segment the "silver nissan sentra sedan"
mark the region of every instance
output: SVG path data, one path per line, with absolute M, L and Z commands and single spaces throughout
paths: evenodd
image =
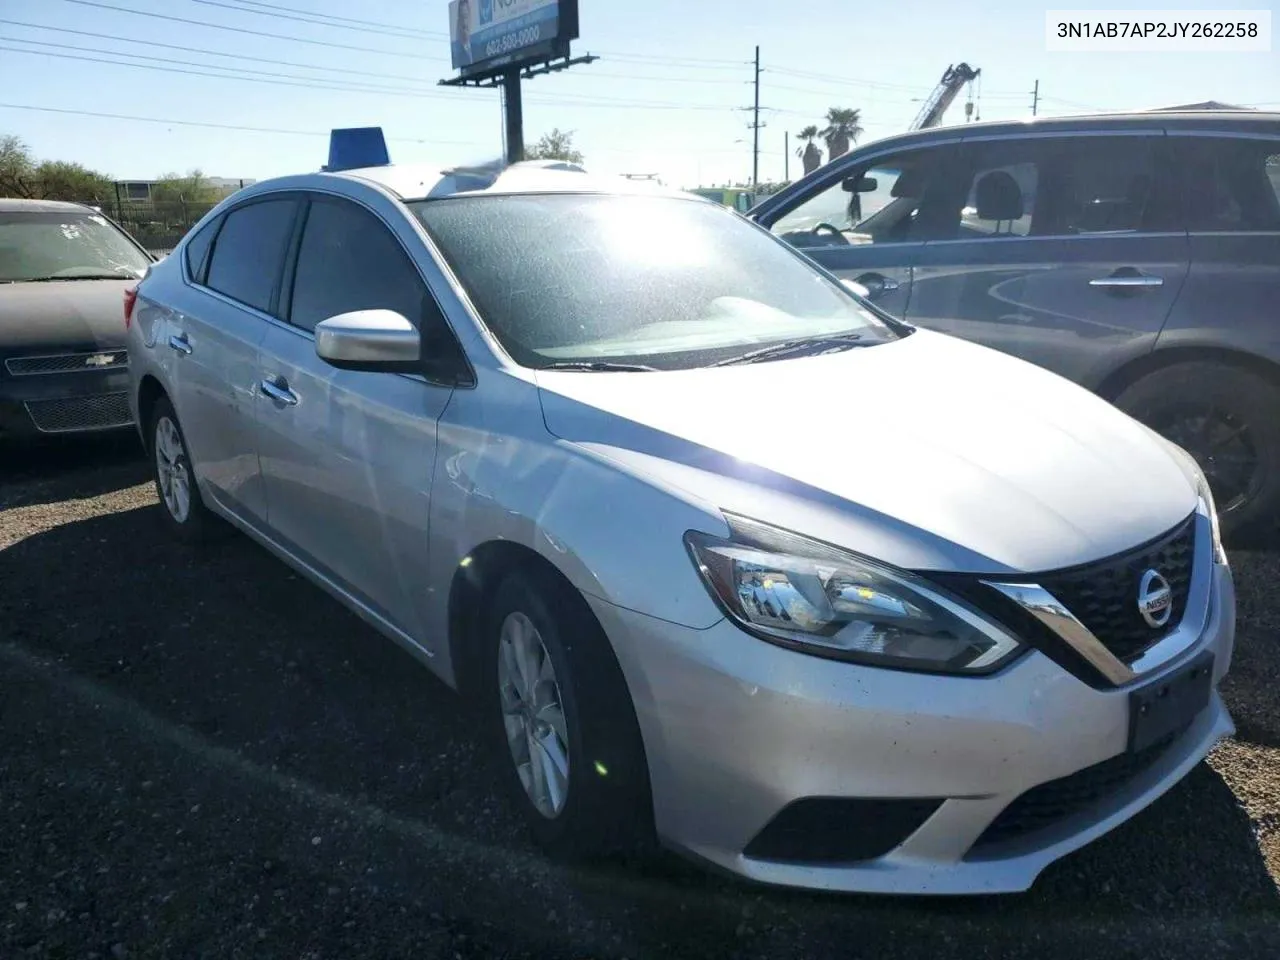
M 554 854 L 591 855 L 655 833 L 670 848 L 757 881 L 830 890 L 936 894 L 1023 891 L 1049 863 L 1110 831 L 1172 787 L 1233 727 L 1216 689 L 1231 660 L 1236 600 L 1209 490 L 1189 456 L 1083 388 L 1010 356 L 894 321 L 767 231 L 708 201 L 639 184 L 518 164 L 490 172 L 387 165 L 286 177 L 249 186 L 213 210 L 166 261 L 154 265 L 126 306 L 132 405 L 154 464 L 163 520 L 180 539 L 196 541 L 229 523 L 260 542 L 483 706 L 506 784 L 538 840 Z

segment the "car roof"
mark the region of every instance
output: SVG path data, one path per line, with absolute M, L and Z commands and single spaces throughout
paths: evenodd
M 94 212 L 92 208 L 82 204 L 69 202 L 12 198 L 0 198 L 0 212 Z
M 423 164 L 393 164 L 311 175 L 323 178 L 341 178 L 374 183 L 390 191 L 403 200 L 436 199 L 458 196 L 571 193 L 586 193 L 677 197 L 698 199 L 686 193 L 643 181 L 633 181 L 626 178 L 592 174 L 568 164 L 549 164 L 543 160 L 510 164 L 499 162 L 441 170 L 439 166 Z M 271 180 L 254 185 L 255 192 L 270 186 Z
M 1024 120 L 979 122 L 936 127 L 891 136 L 874 141 L 874 146 L 925 144 L 939 140 L 947 140 L 962 136 L 966 138 L 1060 132 L 1067 133 L 1086 128 L 1093 130 L 1148 128 L 1152 129 L 1219 130 L 1225 132 L 1244 132 L 1280 136 L 1280 112 L 1245 109 L 1225 110 L 1172 110 L 1158 108 L 1150 110 L 1113 113 L 1088 113 L 1048 118 L 1029 118 Z

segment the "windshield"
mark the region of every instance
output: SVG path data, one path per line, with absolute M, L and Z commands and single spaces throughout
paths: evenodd
M 150 261 L 133 243 L 105 218 L 87 211 L 38 211 L 0 212 L 0 282 L 110 278 L 138 278 L 145 272 Z
M 894 338 L 892 329 L 805 260 L 735 214 L 709 203 L 672 197 L 548 194 L 454 198 L 410 203 L 455 272 L 487 326 L 517 363 L 531 367 L 597 362 L 630 363 L 670 370 L 708 365 L 758 347 L 800 339 L 857 335 L 860 345 Z

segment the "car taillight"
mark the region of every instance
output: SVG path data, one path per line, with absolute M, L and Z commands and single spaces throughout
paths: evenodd
M 137 299 L 137 291 L 136 287 L 130 287 L 125 289 L 123 296 L 123 302 L 124 318 L 126 330 L 131 326 L 132 315 Z

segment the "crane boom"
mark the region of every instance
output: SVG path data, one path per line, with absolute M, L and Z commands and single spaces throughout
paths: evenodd
M 966 63 L 960 63 L 948 67 L 934 91 L 929 96 L 909 129 L 913 131 L 929 128 L 938 125 L 946 111 L 953 102 L 963 86 L 977 78 L 981 71 L 971 67 Z

